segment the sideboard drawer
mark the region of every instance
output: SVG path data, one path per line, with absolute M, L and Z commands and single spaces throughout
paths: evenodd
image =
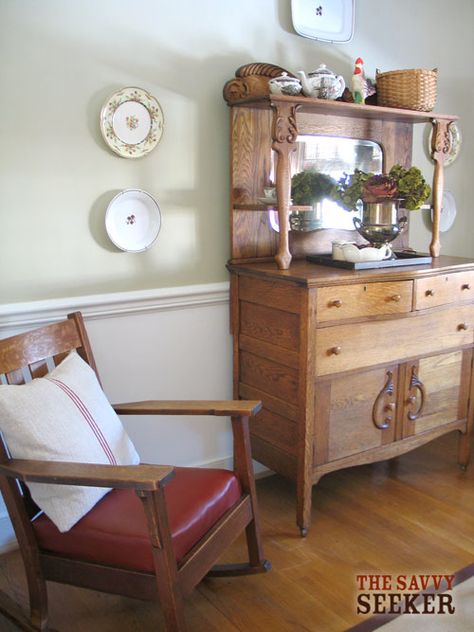
M 450 304 L 462 301 L 469 300 L 474 298 L 474 271 L 464 271 L 435 276 L 427 278 L 415 279 L 415 291 L 414 310 L 420 310 L 445 304 Z
M 403 360 L 403 359 L 472 344 L 474 340 L 474 305 L 455 307 L 428 314 L 420 314 L 395 321 L 393 319 L 333 326 L 319 329 L 316 336 L 315 374 L 318 376 Z
M 317 296 L 317 322 L 324 322 L 340 320 L 350 318 L 388 314 L 397 314 L 410 312 L 412 308 L 412 300 L 413 280 L 404 281 L 382 282 L 325 287 L 318 289 Z

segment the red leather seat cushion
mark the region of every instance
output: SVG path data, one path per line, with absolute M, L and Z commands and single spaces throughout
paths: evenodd
M 154 572 L 151 547 L 146 520 L 141 501 L 132 489 L 121 490 L 113 489 L 85 516 L 67 532 L 61 533 L 43 513 L 33 524 L 41 549 L 71 558 L 127 568 Z M 197 543 L 228 509 L 236 503 L 241 495 L 240 484 L 234 473 L 224 470 L 176 467 L 174 478 L 165 486 L 165 495 L 174 550 L 178 561 Z

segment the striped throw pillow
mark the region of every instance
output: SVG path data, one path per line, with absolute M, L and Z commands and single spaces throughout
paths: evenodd
M 0 385 L 0 428 L 13 458 L 126 465 L 139 463 L 139 457 L 119 418 L 113 410 L 99 384 L 95 373 L 85 361 L 74 351 L 45 377 L 35 379 L 25 385 Z M 67 531 L 81 518 L 110 490 L 102 488 L 31 483 L 29 487 L 33 498 L 36 503 L 62 532 Z

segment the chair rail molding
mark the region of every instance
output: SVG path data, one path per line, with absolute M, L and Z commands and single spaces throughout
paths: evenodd
M 51 323 L 63 317 L 65 313 L 73 311 L 81 311 L 86 319 L 90 319 L 124 315 L 142 312 L 173 310 L 184 308 L 224 304 L 229 302 L 229 282 L 209 284 L 161 288 L 115 293 L 108 293 L 62 298 L 0 305 L 0 337 L 4 330 L 19 327 L 33 327 Z

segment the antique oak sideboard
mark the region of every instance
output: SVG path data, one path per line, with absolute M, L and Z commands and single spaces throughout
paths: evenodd
M 231 325 L 234 343 L 234 396 L 263 400 L 263 409 L 250 425 L 253 457 L 275 471 L 297 482 L 297 523 L 303 536 L 311 524 L 311 487 L 326 473 L 350 466 L 392 458 L 453 430 L 459 431 L 459 465 L 467 467 L 473 419 L 474 261 L 439 255 L 438 221 L 443 185 L 443 160 L 449 148 L 448 124 L 458 117 L 311 99 L 260 94 L 263 75 L 271 76 L 273 67 L 257 64 L 227 84 L 224 93 L 231 108 L 231 257 L 228 266 L 231 276 Z M 432 152 L 434 162 L 432 263 L 367 270 L 346 270 L 313 264 L 304 259 L 309 254 L 330 252 L 332 239 L 361 240 L 356 231 L 324 230 L 302 233 L 288 231 L 290 160 L 299 133 L 375 140 L 382 147 L 384 172 L 396 163 L 410 166 L 413 124 L 429 122 L 434 126 Z M 273 172 L 276 177 L 279 232 L 272 227 L 267 206 L 258 201 Z M 407 232 L 394 241 L 397 249 L 407 248 Z M 257 72 L 257 96 L 251 94 L 254 77 L 246 72 Z

